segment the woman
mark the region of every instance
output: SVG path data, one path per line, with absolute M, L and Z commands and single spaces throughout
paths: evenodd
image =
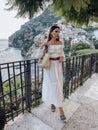
M 61 29 L 57 26 L 55 25 L 50 28 L 50 30 L 49 35 L 47 43 L 44 43 L 43 46 L 48 46 L 48 52 L 50 55 L 50 59 L 51 65 L 49 69 L 44 69 L 44 73 L 42 89 L 42 99 L 45 103 L 50 104 L 51 104 L 51 109 L 53 113 L 56 109 L 56 107 L 59 107 L 60 117 L 61 120 L 65 120 L 66 118 L 64 114 L 64 111 L 62 105 L 62 101 L 64 100 L 63 95 L 63 83 L 62 66 L 62 62 L 64 61 L 64 57 L 63 46 L 64 46 L 60 40 L 59 36 L 60 30 Z

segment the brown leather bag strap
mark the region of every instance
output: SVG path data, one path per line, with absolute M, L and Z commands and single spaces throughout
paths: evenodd
M 46 54 L 48 51 L 48 46 L 46 44 L 45 49 Z

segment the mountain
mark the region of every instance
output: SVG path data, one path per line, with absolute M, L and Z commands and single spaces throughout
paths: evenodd
M 59 19 L 60 21 L 61 17 L 57 17 L 53 10 L 53 9 L 50 8 L 45 11 L 39 16 L 35 18 L 33 18 L 29 21 L 23 25 L 22 25 L 20 30 L 16 31 L 15 33 L 10 36 L 8 40 L 9 40 L 9 46 L 17 47 L 21 48 L 23 56 L 25 53 L 26 52 L 27 52 L 30 47 L 34 42 L 34 37 L 43 32 L 54 23 L 56 23 Z

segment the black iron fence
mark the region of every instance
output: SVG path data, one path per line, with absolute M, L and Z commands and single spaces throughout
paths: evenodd
M 30 111 L 31 108 L 41 103 L 42 90 L 43 70 L 44 69 L 39 68 L 36 59 L 32 59 L 34 60 L 29 60 L 12 62 L 8 63 L 0 64 L 0 108 L 3 108 L 5 111 L 7 121 L 12 119 L 12 120 L 21 113 L 24 113 L 26 109 L 27 110 Z M 98 57 L 98 54 L 92 54 L 90 55 L 85 55 L 69 58 L 67 58 L 65 62 L 63 64 L 63 73 L 64 83 L 63 87 L 64 93 L 65 98 L 69 98 L 68 97 L 71 93 L 75 91 L 76 88 L 83 84 L 93 73 L 97 72 L 98 65 L 97 61 Z

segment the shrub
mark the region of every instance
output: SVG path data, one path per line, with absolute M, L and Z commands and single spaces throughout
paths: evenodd
M 95 50 L 96 49 L 98 49 L 98 40 L 94 41 Z
M 96 49 L 82 49 L 84 50 L 80 50 L 76 51 L 75 55 L 76 55 L 89 54 L 98 53 L 98 50 Z
M 71 46 L 71 51 L 72 55 L 76 55 L 75 54 L 77 50 L 87 49 L 91 48 L 89 47 L 91 46 L 86 43 L 80 42 L 78 43 L 77 43 Z

